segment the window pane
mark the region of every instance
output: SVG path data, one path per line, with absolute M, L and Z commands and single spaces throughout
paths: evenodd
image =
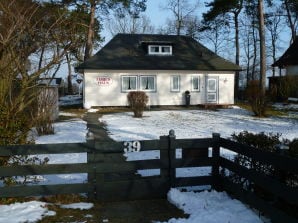
M 199 77 L 192 77 L 192 85 L 193 89 L 191 90 L 198 91 L 199 91 Z
M 144 90 L 148 89 L 148 83 L 147 85 L 148 82 L 146 77 L 141 77 L 141 89 Z
M 148 88 L 146 89 L 153 90 L 155 89 L 154 77 L 152 75 L 151 77 L 147 77 L 148 84 Z
M 155 76 L 141 76 L 140 85 L 141 90 L 155 90 Z
M 122 79 L 122 89 L 123 91 L 136 90 L 136 85 L 137 87 L 136 81 L 137 81 L 135 76 L 123 76 Z
M 214 79 L 209 79 L 208 82 L 208 91 L 216 91 L 216 80 Z
M 171 90 L 174 91 L 179 91 L 180 89 L 180 85 L 179 87 L 180 82 L 179 84 L 180 80 L 180 77 L 178 76 L 172 76 L 171 84 L 172 82 L 171 86 Z
M 129 77 L 122 77 L 122 90 L 128 90 L 129 86 Z
M 130 77 L 130 90 L 136 90 L 137 88 L 137 78 L 135 77 Z
M 170 53 L 170 47 L 169 46 L 165 46 L 163 47 L 162 48 L 162 52 L 165 53 Z
M 158 53 L 159 51 L 159 47 L 157 46 L 151 46 L 150 48 L 150 52 L 154 53 Z

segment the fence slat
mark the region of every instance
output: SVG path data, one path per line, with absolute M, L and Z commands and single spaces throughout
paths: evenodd
M 213 177 L 211 176 L 201 176 L 197 177 L 191 177 L 175 178 L 174 182 L 173 183 L 174 185 L 172 186 L 177 187 L 196 186 L 205 185 L 211 185 L 213 180 Z
M 282 170 L 291 171 L 295 173 L 298 173 L 298 159 L 285 156 L 271 152 L 270 152 L 255 148 L 229 140 L 221 138 L 220 139 L 220 146 L 233 151 L 252 158 L 252 159 L 260 161 L 266 164 L 274 165 L 275 166 Z
M 56 174 L 60 174 L 81 173 L 86 173 L 90 171 L 90 164 L 84 163 L 80 164 L 56 164 L 38 165 L 34 165 L 14 166 L 0 167 L 0 177 L 22 176 L 27 175 L 37 175 Z
M 176 139 L 173 145 L 172 146 L 173 149 L 182 148 L 190 148 L 203 149 L 214 146 L 213 145 L 213 141 L 212 138 L 205 138 L 201 139 Z
M 250 180 L 259 186 L 272 193 L 276 196 L 281 198 L 292 204 L 298 204 L 298 189 L 289 187 L 272 178 L 267 176 L 264 174 L 246 168 L 231 161 L 221 157 L 220 159 L 220 163 L 222 167 L 226 168 L 245 178 Z
M 197 167 L 210 166 L 214 163 L 214 159 L 210 157 L 206 158 L 200 158 L 192 159 L 188 158 L 182 159 L 176 159 L 172 161 L 172 167 L 174 168 L 191 167 Z
M 88 152 L 92 149 L 88 143 L 65 143 L 61 144 L 44 144 L 22 145 L 18 145 L 0 146 L 0 156 L 4 156 L 23 155 L 27 155 L 48 154 L 54 154 L 75 153 L 83 153 Z
M 17 197 L 36 196 L 43 196 L 61 194 L 70 194 L 87 193 L 90 189 L 90 185 L 86 183 L 85 184 L 81 183 L 82 184 L 71 184 L 49 185 L 38 185 L 18 186 L 0 187 L 0 191 L 1 197 Z

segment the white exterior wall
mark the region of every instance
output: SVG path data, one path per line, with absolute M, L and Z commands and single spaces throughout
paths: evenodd
M 298 66 L 297 65 L 295 66 L 288 66 L 286 69 L 286 75 L 293 75 L 298 76 Z
M 214 72 L 210 73 L 197 71 L 128 71 L 94 70 L 93 70 L 85 70 L 84 75 L 84 107 L 88 108 L 94 106 L 127 106 L 127 96 L 128 92 L 121 92 L 121 75 L 156 75 L 156 92 L 146 92 L 149 97 L 149 105 L 185 105 L 184 92 L 188 89 L 191 95 L 190 105 L 205 104 L 206 102 L 206 77 L 218 77 L 218 97 L 217 104 L 234 104 L 234 72 Z M 171 92 L 171 76 L 178 75 L 180 76 L 180 92 Z M 191 91 L 191 81 L 193 76 L 197 76 L 200 77 L 200 91 Z M 106 86 L 101 86 L 97 84 L 96 79 L 98 77 L 109 77 L 113 80 Z

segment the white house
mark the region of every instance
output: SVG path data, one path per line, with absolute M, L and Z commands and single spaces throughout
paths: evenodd
M 150 105 L 185 105 L 185 91 L 189 91 L 191 96 L 190 105 L 207 104 L 216 104 L 225 105 L 234 103 L 234 80 L 235 72 L 242 68 L 218 56 L 190 37 L 173 35 L 130 34 L 118 34 L 104 47 L 95 55 L 81 64 L 76 69 L 83 74 L 84 81 L 83 98 L 84 107 L 99 106 L 127 106 L 127 93 L 131 91 L 143 91 L 147 93 Z
M 285 52 L 272 66 L 274 67 L 278 67 L 281 69 L 286 69 L 286 75 L 293 76 L 298 76 L 298 37 L 297 35 L 295 39 L 293 42 L 290 46 Z
M 278 67 L 280 70 L 285 69 L 285 76 L 279 76 L 269 77 L 269 89 L 272 91 L 276 91 L 277 97 L 277 99 L 283 101 L 285 96 L 288 96 L 291 100 L 298 101 L 298 85 L 297 87 L 298 81 L 298 37 L 297 35 L 295 39 L 293 42 L 285 52 L 278 60 L 274 62 L 272 66 L 274 67 Z M 288 94 L 290 95 L 286 95 L 282 89 L 281 91 L 281 84 L 283 80 L 287 80 L 287 86 L 289 91 Z

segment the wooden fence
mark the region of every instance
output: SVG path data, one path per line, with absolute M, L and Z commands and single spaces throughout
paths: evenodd
M 88 176 L 86 182 L 80 183 L 48 185 L 28 185 L 6 186 L 0 187 L 0 197 L 41 196 L 57 194 L 86 193 L 91 198 L 103 201 L 164 198 L 171 187 L 178 187 L 208 185 L 218 190 L 225 190 L 233 196 L 267 214 L 273 222 L 297 222 L 298 192 L 297 183 L 293 186 L 286 185 L 285 181 L 281 179 L 282 173 L 298 174 L 298 160 L 285 156 L 256 149 L 222 138 L 216 133 L 211 138 L 197 139 L 176 139 L 173 131 L 167 136 L 161 136 L 159 140 L 151 140 L 128 142 L 100 142 L 91 140 L 85 143 L 10 146 L 0 147 L 0 156 L 52 154 L 81 153 L 87 154 L 87 163 L 63 164 L 31 165 L 0 167 L 0 177 L 35 175 L 63 174 L 84 173 Z M 279 175 L 273 176 L 246 167 L 223 156 L 220 148 L 232 151 L 271 166 L 278 170 Z M 178 176 L 177 171 L 181 168 L 197 168 L 199 167 L 210 167 L 210 174 L 199 176 Z M 148 152 L 153 150 L 157 155 L 149 160 L 139 160 L 127 161 L 123 155 L 124 151 L 128 152 Z M 221 175 L 222 171 L 235 174 L 248 181 L 256 188 L 261 189 L 261 194 L 234 181 L 228 176 Z M 137 171 L 157 169 L 159 173 L 153 176 L 141 176 Z M 182 157 L 177 155 L 177 150 L 182 150 Z M 269 199 L 263 194 L 270 194 Z

